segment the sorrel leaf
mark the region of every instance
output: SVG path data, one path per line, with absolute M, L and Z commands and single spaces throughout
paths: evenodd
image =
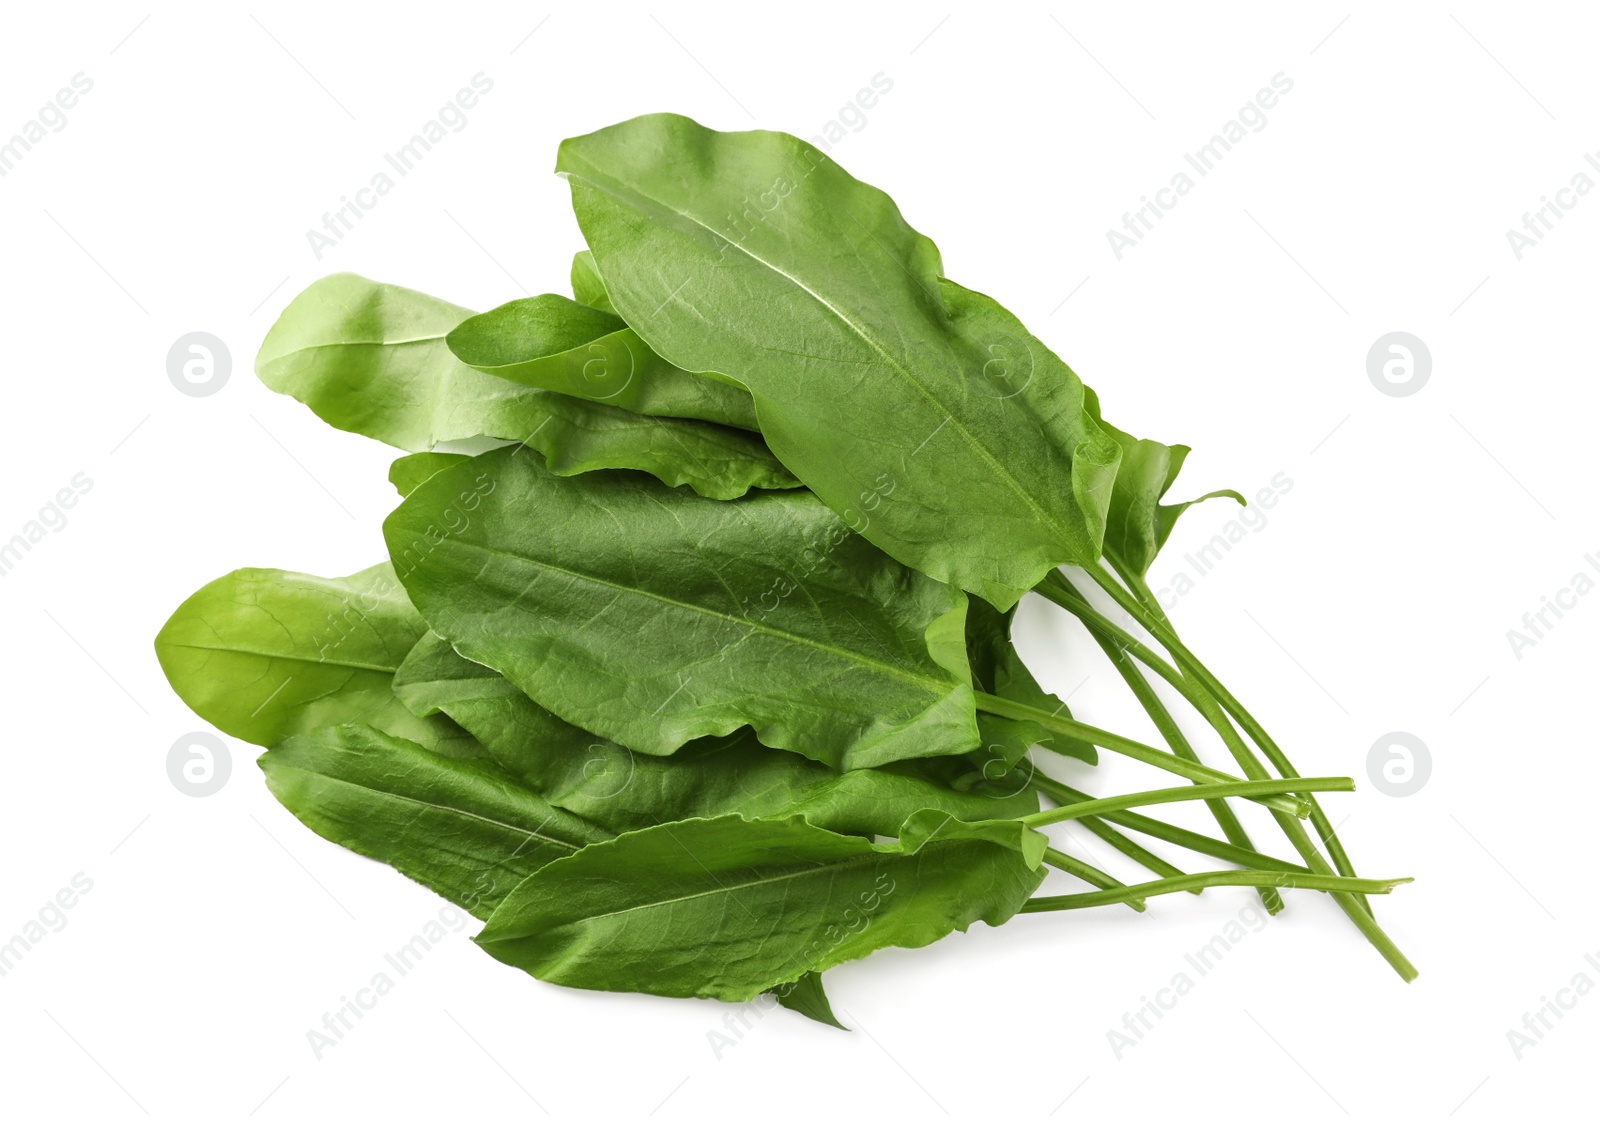
M 591 253 L 586 249 L 574 254 L 570 272 L 570 285 L 576 302 L 616 314 Z
M 980 597 L 970 600 L 967 624 L 967 649 L 976 687 L 1015 702 L 1047 711 L 1060 718 L 1073 718 L 1063 700 L 1043 689 L 1021 659 L 1011 640 L 1011 626 L 1017 607 L 1001 612 Z M 979 720 L 984 740 L 981 765 L 990 771 L 1016 765 L 1032 745 L 1039 745 L 1090 764 L 1098 763 L 1098 751 L 1089 742 L 1052 733 L 1036 723 L 1010 720 L 980 712 Z
M 656 113 L 563 142 L 556 168 L 570 182 L 575 212 L 614 306 L 647 343 L 684 370 L 722 374 L 751 391 L 771 450 L 821 498 L 854 524 L 865 498 L 893 482 L 892 500 L 857 527 L 866 537 L 903 562 L 1008 607 L 1060 562 L 1097 562 L 1119 450 L 1087 413 L 1082 385 L 1074 373 L 995 300 L 945 280 L 935 244 L 908 225 L 887 195 L 855 179 L 805 141 L 775 132 L 717 133 L 680 116 Z
M 395 676 L 396 694 L 418 715 L 442 710 L 486 746 L 499 765 L 545 799 L 619 833 L 670 821 L 735 814 L 752 819 L 802 815 L 815 825 L 847 834 L 893 836 L 914 812 L 934 808 L 966 821 L 1020 817 L 1039 810 L 1027 773 L 1015 772 L 997 780 L 966 782 L 970 763 L 959 757 L 911 760 L 890 766 L 839 773 L 800 755 L 763 746 L 747 728 L 723 738 L 699 738 L 669 757 L 640 754 L 574 727 L 536 704 L 496 672 L 461 656 L 431 632 L 421 640 Z
M 511 892 L 476 938 L 488 953 L 543 980 L 576 987 L 739 1001 L 886 946 L 921 947 L 981 920 L 997 926 L 1013 916 L 1042 879 L 1043 838 L 1013 821 L 964 824 L 937 812 L 914 815 L 895 844 L 880 844 L 815 828 L 802 820 L 750 821 L 735 817 L 680 822 L 631 833 L 555 861 Z
M 256 361 L 258 375 L 269 388 L 295 397 L 335 427 L 420 453 L 439 443 L 482 436 L 521 443 L 545 453 L 557 474 L 576 474 L 597 469 L 630 468 L 654 475 L 670 486 L 686 485 L 711 498 L 734 498 L 753 487 L 784 488 L 799 484 L 758 438 L 747 431 L 699 421 L 644 417 L 615 407 L 537 389 L 482 374 L 456 361 L 446 344 L 446 335 L 473 312 L 431 296 L 341 273 L 316 282 L 290 303 L 268 334 Z
M 619 316 L 550 293 L 516 300 L 461 322 L 447 337 L 447 345 L 459 361 L 482 373 L 525 385 L 606 404 L 647 416 L 686 418 L 757 430 L 752 398 L 742 390 L 677 368 L 657 356 Z
M 419 719 L 394 696 L 391 686 L 394 673 L 426 629 L 387 562 L 344 578 L 329 579 L 272 569 L 240 569 L 206 585 L 182 603 L 158 633 L 155 643 L 158 659 L 173 689 L 201 718 L 232 736 L 267 747 L 289 736 L 339 723 L 361 722 L 437 749 L 470 742 L 458 727 L 443 718 Z
M 773 991 L 781 1005 L 813 1020 L 847 1031 L 848 1027 L 838 1021 L 828 1000 L 820 973 L 808 972 L 798 980 L 778 987 Z
M 368 726 L 341 725 L 291 737 L 269 749 L 258 759 L 272 793 L 301 821 L 326 839 L 391 866 L 484 920 L 507 894 L 542 865 L 610 836 L 606 830 L 553 806 L 522 785 L 495 770 L 490 760 L 446 757 Z
M 1102 429 L 1115 440 L 1122 452 L 1107 519 L 1104 547 L 1107 556 L 1114 556 L 1140 577 L 1147 573 L 1181 515 L 1190 507 L 1212 498 L 1230 498 L 1244 506 L 1246 500 L 1234 490 L 1215 490 L 1184 503 L 1166 504 L 1160 501 L 1175 481 L 1191 449 L 1184 445 L 1166 445 L 1153 440 L 1139 439 L 1103 421 L 1097 397 L 1092 390 L 1087 390 L 1087 406 Z
M 496 669 L 535 700 L 576 725 L 644 753 L 670 754 L 692 739 L 752 726 L 763 744 L 797 751 L 841 769 L 971 750 L 979 743 L 962 629 L 967 600 L 959 590 L 906 569 L 854 535 L 808 491 L 757 492 L 731 503 L 706 500 L 618 472 L 562 481 L 527 451 L 501 448 L 440 472 L 415 490 L 384 523 L 391 560 L 428 624 L 462 654 Z
M 388 479 L 403 498 L 423 482 L 439 471 L 471 458 L 463 454 L 430 451 L 414 453 L 399 457 L 391 463 Z

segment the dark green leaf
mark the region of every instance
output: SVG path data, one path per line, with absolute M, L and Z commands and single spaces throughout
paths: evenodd
M 1089 417 L 1078 377 L 995 300 L 942 279 L 938 249 L 906 223 L 891 200 L 797 138 L 773 132 L 716 133 L 678 115 L 649 115 L 562 143 L 556 169 L 570 181 L 576 215 L 616 309 L 650 346 L 684 370 L 724 375 L 752 392 L 768 443 L 784 464 L 870 540 L 900 560 L 1007 607 L 1061 562 L 1097 562 L 1119 449 Z
M 847 1031 L 847 1027 L 837 1020 L 825 992 L 821 974 L 814 972 L 807 972 L 797 981 L 777 987 L 774 991 L 780 1004 L 813 1020 Z
M 1037 794 L 1025 773 L 1008 774 L 997 781 L 964 781 L 969 763 L 958 757 L 913 760 L 886 767 L 839 773 L 795 753 L 763 747 L 746 728 L 726 737 L 697 739 L 669 757 L 640 754 L 569 725 L 535 703 L 496 672 L 459 655 L 445 641 L 430 633 L 421 640 L 395 676 L 396 694 L 418 715 L 442 710 L 485 745 L 500 765 L 547 800 L 619 833 L 670 821 L 735 814 L 753 819 L 804 815 L 812 824 L 842 833 L 893 836 L 914 812 L 935 808 L 967 821 L 1018 817 L 1038 811 Z
M 479 372 L 521 384 L 599 402 L 647 416 L 686 418 L 756 430 L 754 406 L 747 392 L 676 368 L 660 358 L 616 315 L 552 294 L 521 298 L 465 320 L 447 335 L 447 344 L 457 359 Z
M 963 633 L 966 595 L 896 563 L 850 532 L 809 491 L 761 492 L 721 504 L 615 472 L 562 481 L 527 452 L 504 448 L 443 471 L 414 491 L 384 524 L 392 561 L 430 625 L 462 654 L 496 669 L 535 700 L 576 725 L 645 753 L 670 754 L 691 739 L 752 726 L 763 744 L 806 754 L 841 769 L 972 750 L 979 743 Z
M 476 938 L 491 955 L 547 981 L 578 987 L 739 1001 L 886 946 L 921 947 L 981 920 L 997 926 L 1015 914 L 1043 877 L 1044 838 L 1015 822 L 963 823 L 931 811 L 911 818 L 897 843 L 880 844 L 815 828 L 801 819 L 749 821 L 735 817 L 685 821 L 630 833 L 553 862 L 512 891 Z
M 973 597 L 968 611 L 967 644 L 976 687 L 1002 697 L 1068 719 L 1073 718 L 1064 701 L 1042 689 L 1011 643 L 1011 625 L 1016 609 L 1001 612 L 981 598 Z M 1016 765 L 1034 744 L 1092 764 L 1098 763 L 1097 749 L 1087 742 L 1054 734 L 1038 724 L 979 713 L 979 725 L 983 735 L 982 764 L 990 773 Z
M 1102 420 L 1097 396 L 1088 389 L 1086 401 L 1089 410 L 1104 432 L 1115 440 L 1122 452 L 1108 513 L 1104 549 L 1142 577 L 1147 572 L 1167 540 L 1177 519 L 1191 506 L 1210 499 L 1226 497 L 1246 506 L 1244 498 L 1233 490 L 1216 490 L 1184 503 L 1166 504 L 1159 502 L 1175 481 L 1191 448 L 1183 445 L 1165 445 L 1156 441 L 1136 438 Z
M 609 836 L 605 830 L 554 807 L 523 786 L 498 772 L 485 757 L 474 760 L 442 756 L 367 726 L 342 725 L 287 738 L 258 759 L 272 792 L 299 820 L 326 839 L 390 866 L 485 920 L 506 895 L 541 866 Z

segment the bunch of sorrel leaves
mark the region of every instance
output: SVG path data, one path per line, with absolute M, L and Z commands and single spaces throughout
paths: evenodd
M 1255 718 L 1181 641 L 1144 579 L 1188 502 L 1163 502 L 1189 449 L 1136 438 L 1104 421 L 1096 394 L 996 300 L 944 278 L 936 245 L 908 225 L 893 202 L 796 137 L 774 132 L 718 133 L 677 115 L 650 115 L 564 142 L 557 158 L 588 246 L 572 263 L 573 299 L 545 293 L 478 314 L 400 287 L 335 274 L 298 295 L 266 336 L 258 375 L 334 426 L 407 449 L 389 473 L 403 500 L 383 526 L 390 559 L 342 579 L 246 568 L 209 583 L 181 605 L 157 636 L 157 654 L 177 694 L 214 727 L 268 749 L 259 761 L 275 796 L 315 833 L 392 866 L 485 921 L 475 941 L 499 960 L 561 985 L 742 1001 L 776 989 L 785 1005 L 834 1024 L 820 972 L 885 946 L 921 947 L 978 921 L 1119 903 L 1222 885 L 1253 886 L 1273 912 L 1284 888 L 1327 892 L 1403 978 L 1416 972 L 1374 920 L 1367 898 L 1402 882 L 1359 879 L 1314 794 L 1354 788 L 1348 778 L 1303 778 Z M 1012 614 L 1030 590 L 1077 616 L 1159 730 L 1165 750 L 1081 722 L 1030 674 L 1010 642 Z M 1101 799 L 1045 774 L 1046 758 L 1093 764 L 1102 750 L 1170 772 L 1182 785 Z M 1130 884 L 1052 847 L 1040 828 L 1072 819 L 1158 878 Z M 1187 701 L 1232 754 L 1236 773 L 1204 766 L 1151 680 Z M 1298 862 L 1258 851 L 1230 804 L 1237 799 L 1271 813 Z M 1192 799 L 1210 806 L 1216 837 L 1156 819 L 1137 810 Z M 1203 854 L 1231 868 L 1185 873 L 1148 846 L 1154 840 Z M 1033 897 L 1051 867 L 1085 882 L 1080 894 Z

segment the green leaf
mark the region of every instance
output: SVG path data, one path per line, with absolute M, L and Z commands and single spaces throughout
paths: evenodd
M 158 633 L 155 643 L 158 659 L 172 688 L 198 715 L 227 734 L 268 747 L 289 736 L 337 723 L 361 722 L 437 749 L 471 742 L 446 718 L 419 719 L 396 698 L 391 688 L 394 672 L 427 629 L 387 562 L 344 578 L 329 579 L 272 569 L 241 569 L 209 583 L 183 602 Z
M 469 459 L 468 455 L 440 452 L 418 452 L 397 458 L 391 464 L 388 479 L 403 498 L 415 488 L 439 471 Z
M 820 973 L 808 972 L 795 981 L 775 988 L 774 992 L 780 1005 L 797 1012 L 813 1020 L 847 1031 L 847 1027 L 838 1021 L 827 998 Z
M 1211 492 L 1185 503 L 1165 504 L 1159 502 L 1176 479 L 1191 448 L 1184 445 L 1165 445 L 1156 441 L 1137 438 L 1103 421 L 1097 396 L 1088 389 L 1087 407 L 1105 433 L 1113 438 L 1122 451 L 1108 516 L 1104 545 L 1105 552 L 1116 557 L 1141 577 L 1146 574 L 1170 535 L 1178 518 L 1192 505 L 1214 498 L 1230 498 L 1242 505 L 1248 505 L 1237 491 L 1224 489 Z
M 1041 880 L 1044 838 L 1014 822 L 961 823 L 939 812 L 914 815 L 897 843 L 881 844 L 816 828 L 800 819 L 750 821 L 735 817 L 685 821 L 630 833 L 553 862 L 524 882 L 505 899 L 475 940 L 492 956 L 547 981 L 577 987 L 740 1001 L 887 946 L 921 947 L 980 920 L 998 926 L 1016 913 Z
M 616 314 L 591 253 L 586 249 L 575 253 L 570 272 L 570 283 L 574 298 L 579 303 Z
M 326 839 L 391 866 L 484 920 L 518 884 L 544 865 L 610 836 L 604 829 L 554 807 L 523 786 L 497 772 L 489 761 L 440 756 L 417 744 L 362 725 L 340 725 L 285 739 L 258 759 L 272 793 L 301 822 Z
M 569 475 L 600 469 L 625 468 L 647 472 L 671 486 L 687 485 L 710 498 L 734 498 L 753 487 L 788 488 L 799 484 L 757 437 L 745 431 L 700 421 L 642 417 L 619 408 L 528 387 L 477 372 L 454 359 L 445 342 L 447 333 L 474 312 L 417 292 L 340 273 L 316 282 L 291 303 L 269 332 L 256 361 L 257 374 L 268 387 L 299 399 L 329 424 L 418 453 L 439 443 L 482 436 L 518 442 L 546 454 L 555 473 Z
M 430 633 L 420 641 L 395 676 L 396 694 L 418 715 L 442 710 L 484 744 L 502 767 L 547 800 L 619 833 L 670 821 L 735 814 L 754 819 L 803 815 L 813 824 L 842 833 L 893 836 L 914 812 L 934 808 L 966 821 L 1015 818 L 1039 811 L 1037 797 L 1025 773 L 1013 773 L 995 781 L 964 782 L 969 765 L 963 757 L 917 759 L 885 767 L 839 773 L 798 754 L 761 745 L 747 728 L 728 736 L 697 739 L 670 756 L 640 754 L 572 726 L 536 704 L 497 672 L 459 655 L 447 642 Z
M 564 480 L 551 476 L 531 453 L 502 448 L 441 472 L 415 490 L 384 523 L 391 559 L 429 625 L 464 655 L 496 669 L 535 700 L 575 725 L 645 753 L 670 754 L 691 739 L 752 726 L 761 742 L 847 769 L 973 749 L 978 744 L 974 695 L 959 635 L 968 599 L 960 591 L 903 567 L 855 536 L 808 491 L 755 492 L 736 502 L 713 502 L 617 472 Z
M 480 372 L 521 384 L 607 404 L 647 416 L 686 418 L 757 430 L 754 406 L 747 392 L 674 367 L 656 355 L 618 316 L 550 293 L 513 301 L 462 322 L 446 338 L 456 359 Z
M 968 613 L 967 646 L 975 684 L 979 689 L 1069 720 L 1072 716 L 1064 701 L 1042 689 L 1011 643 L 1011 625 L 1017 607 L 1001 612 L 981 598 L 972 598 Z M 990 774 L 1016 765 L 1035 744 L 1090 764 L 1098 763 L 1098 753 L 1092 743 L 1055 734 L 1038 724 L 980 713 L 979 723 L 983 738 L 981 765 Z
M 886 194 L 856 180 L 804 141 L 774 132 L 716 133 L 678 115 L 648 115 L 562 143 L 556 170 L 569 179 L 576 215 L 616 309 L 653 349 L 684 370 L 725 376 L 752 392 L 766 440 L 785 465 L 866 537 L 901 561 L 1007 607 L 1062 562 L 1097 562 L 1119 450 L 1085 410 L 1083 386 L 1074 373 L 995 300 L 944 279 L 935 244 L 909 226 Z

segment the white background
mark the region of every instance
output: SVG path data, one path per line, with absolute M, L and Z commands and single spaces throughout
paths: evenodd
M 8 13 L 0 81 L 0 136 L 10 136 L 79 71 L 94 88 L 0 183 L 6 365 L 0 542 L 18 533 L 80 471 L 94 486 L 0 583 L 7 647 L 0 938 L 19 930 L 78 872 L 94 887 L 0 982 L 0 1101 L 16 1125 L 395 1126 L 505 1119 L 520 1125 L 795 1123 L 825 1118 L 860 1127 L 954 1116 L 1041 1124 L 1377 1120 L 1491 1126 L 1593 1106 L 1584 1089 L 1600 1032 L 1600 993 L 1587 996 L 1519 1060 L 1506 1036 L 1600 951 L 1589 835 L 1597 783 L 1591 718 L 1600 597 L 1585 598 L 1519 659 L 1505 635 L 1600 553 L 1592 511 L 1596 193 L 1518 261 L 1505 236 L 1600 148 L 1594 18 L 1575 6 L 1296 5 L 1055 7 L 700 6 L 321 5 L 31 6 Z M 1240 890 L 1158 900 L 1142 918 L 1122 908 L 1020 918 L 915 952 L 886 952 L 828 975 L 848 1035 L 773 1010 L 718 1059 L 708 1039 L 727 1007 L 540 986 L 453 934 L 320 1061 L 305 1037 L 441 907 L 424 889 L 316 838 L 274 803 L 240 742 L 224 789 L 196 800 L 168 783 L 168 747 L 201 724 L 165 686 L 149 642 L 172 607 L 207 579 L 246 564 L 342 575 L 381 558 L 387 448 L 327 427 L 250 375 L 254 351 L 281 306 L 320 274 L 349 269 L 479 307 L 564 286 L 578 234 L 552 166 L 557 141 L 648 110 L 676 109 L 717 127 L 819 132 L 880 71 L 894 85 L 832 156 L 893 196 L 942 247 L 949 276 L 998 296 L 1080 371 L 1123 427 L 1198 448 L 1179 487 L 1259 489 L 1281 471 L 1294 488 L 1174 610 L 1180 628 L 1310 773 L 1351 774 L 1364 789 L 1329 803 L 1364 874 L 1418 877 L 1377 909 L 1423 977 L 1402 985 L 1322 896 L 1291 894 L 1289 912 L 1249 937 L 1120 1059 L 1106 1037 L 1251 900 Z M 1090 721 L 1154 735 L 1081 632 L 1031 603 L 1022 642 L 1042 677 Z M 305 237 L 478 71 L 495 85 L 454 133 L 319 262 Z M 1120 262 L 1105 236 L 1280 71 L 1294 90 Z M 190 397 L 167 380 L 168 346 L 194 329 L 218 334 L 232 350 L 233 377 L 215 396 Z M 1413 397 L 1384 396 L 1367 378 L 1368 347 L 1394 329 L 1418 334 L 1432 350 L 1431 380 Z M 1367 781 L 1368 748 L 1390 731 L 1411 732 L 1432 751 L 1432 777 L 1410 798 L 1386 797 Z M 1152 576 L 1163 582 L 1232 515 L 1215 503 L 1187 516 Z M 1110 758 L 1084 780 L 1103 791 L 1150 780 Z M 1132 879 L 1141 870 L 1103 850 L 1100 863 Z

